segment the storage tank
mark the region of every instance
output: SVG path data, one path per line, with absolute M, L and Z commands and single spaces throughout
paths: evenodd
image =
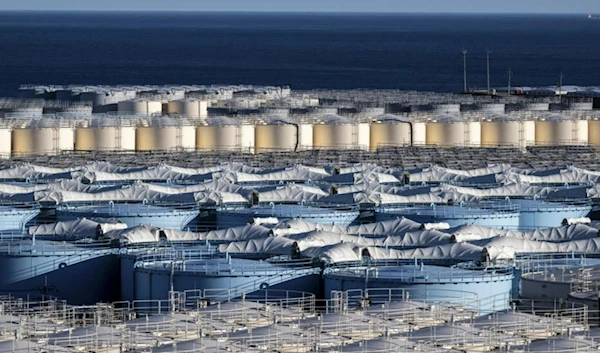
M 336 115 L 330 115 L 322 118 L 313 126 L 313 149 L 351 149 L 357 147 L 356 125 L 352 123 L 349 119 Z
M 359 210 L 339 210 L 332 208 L 310 206 L 291 204 L 277 204 L 273 205 L 265 206 L 260 205 L 249 208 L 217 210 L 217 224 L 218 228 L 226 228 L 246 225 L 254 218 L 277 218 L 280 222 L 295 218 L 299 218 L 309 222 L 323 224 L 345 226 L 350 225 L 359 215 Z
M 409 119 L 389 114 L 387 115 L 381 115 L 371 124 L 370 131 L 370 151 L 376 151 L 378 146 L 393 145 L 391 146 L 406 145 L 411 145 L 412 139 L 411 133 L 412 127 Z
M 576 123 L 572 118 L 561 115 L 549 115 L 538 119 L 535 123 L 535 145 L 561 145 L 574 143 L 575 139 Z
M 55 155 L 64 150 L 73 150 L 74 146 L 74 130 L 70 122 L 56 119 L 44 118 L 46 119 L 36 119 L 24 122 L 16 125 L 12 132 L 12 156 L 41 155 Z
M 299 126 L 300 132 L 300 139 L 299 148 L 303 150 L 305 150 L 312 149 L 313 145 L 313 124 L 311 123 L 305 122 L 301 122 Z
M 472 147 L 481 147 L 481 122 L 477 120 L 469 120 L 467 123 L 467 131 L 465 143 Z
M 273 118 L 264 123 L 255 126 L 255 153 L 258 153 L 272 151 L 295 151 L 299 146 L 299 130 L 298 125 L 284 118 Z
M 599 147 L 600 147 L 600 119 L 598 118 L 594 118 L 588 121 L 588 143 L 594 146 Z
M 59 221 L 69 221 L 81 218 L 105 218 L 107 219 L 116 218 L 129 227 L 133 227 L 141 225 L 151 225 L 160 228 L 183 230 L 199 213 L 198 209 L 188 208 L 175 208 L 143 204 L 111 204 L 81 205 L 72 205 L 64 204 L 57 207 L 56 212 L 56 216 Z
M 226 151 L 232 151 L 239 150 L 241 146 L 241 141 L 240 123 L 232 118 L 224 117 L 207 118 L 207 123 L 196 128 L 196 148 L 199 150 Z
M 138 115 L 143 115 L 162 114 L 162 102 L 154 100 L 150 100 L 143 98 L 139 98 L 131 100 L 118 102 L 118 109 L 119 113 L 128 113 Z
M 11 127 L 8 123 L 4 122 L 5 123 L 0 123 L 0 159 L 9 159 L 11 156 L 12 146 L 11 141 L 12 143 L 12 134 Z
M 473 224 L 487 227 L 491 227 L 507 229 L 518 229 L 520 220 L 520 214 L 518 209 L 518 205 L 508 203 L 504 204 L 496 203 L 492 208 L 482 208 L 475 204 L 462 206 L 456 205 L 437 205 L 433 204 L 428 206 L 402 207 L 396 206 L 382 207 L 376 210 L 375 217 L 377 221 L 391 220 L 404 217 L 420 223 L 447 223 L 452 227 L 456 227 L 467 224 Z
M 136 98 L 136 91 L 129 89 L 107 89 L 98 87 L 94 88 L 90 87 L 88 91 L 82 92 L 80 95 L 80 100 L 84 102 L 92 102 L 94 113 L 102 113 L 112 111 L 118 111 L 118 103 L 124 101 L 130 100 Z
M 320 116 L 337 115 L 338 113 L 338 109 L 339 108 L 335 107 L 315 106 L 317 107 L 311 107 L 309 110 L 310 113 L 316 116 Z
M 521 137 L 521 123 L 518 118 L 506 115 L 497 115 L 484 120 L 481 124 L 481 145 L 485 147 L 488 146 L 520 146 Z
M 413 120 L 413 140 L 412 142 L 413 146 L 425 146 L 427 141 L 426 136 L 426 131 L 427 123 L 424 121 Z
M 148 261 L 138 264 L 134 270 L 134 300 L 165 300 L 169 298 L 169 291 L 174 290 L 191 292 L 195 289 L 199 289 L 198 293 L 205 291 L 214 295 L 227 292 L 233 298 L 241 296 L 242 292 L 247 295 L 268 288 L 271 293 L 278 290 L 296 290 L 300 288 L 319 288 L 320 277 L 316 268 L 297 268 L 294 276 L 281 276 L 281 274 L 290 271 L 290 267 L 275 264 L 265 261 L 231 258 L 210 258 L 202 259 L 198 258 L 175 262 L 169 259 L 162 260 L 157 256 L 153 261 Z M 229 303 L 222 303 L 224 311 L 226 307 Z M 265 299 L 266 290 L 261 297 Z M 293 296 L 296 292 L 287 294 Z M 293 305 L 298 305 L 299 300 Z M 237 307 L 238 311 L 243 309 Z
M 152 117 L 142 124 L 136 127 L 136 151 L 162 151 L 188 149 L 193 149 L 195 145 L 194 136 L 194 127 L 182 119 L 176 119 L 168 117 Z
M 560 227 L 564 219 L 576 219 L 588 216 L 592 209 L 592 204 L 585 202 L 552 202 L 540 200 L 514 199 L 509 202 L 519 205 L 520 215 L 520 219 L 519 224 L 521 229 L 536 229 L 556 227 Z
M 80 151 L 112 151 L 125 150 L 131 151 L 135 150 L 135 130 L 134 121 L 127 119 L 104 117 L 100 118 L 94 118 L 87 122 L 79 123 L 75 131 L 75 150 Z
M 502 270 L 473 269 L 427 265 L 401 265 L 399 266 L 384 266 L 368 268 L 364 267 L 355 267 L 327 268 L 324 272 L 324 283 L 326 298 L 330 299 L 331 291 L 368 290 L 370 297 L 376 298 L 385 293 L 391 293 L 395 290 L 404 292 L 404 297 L 415 301 L 436 299 L 450 303 L 454 302 L 457 307 L 464 307 L 474 303 L 467 303 L 466 300 L 473 301 L 481 300 L 479 309 L 481 314 L 508 309 L 513 276 L 512 272 L 508 269 Z M 469 294 L 475 297 L 469 299 Z M 461 304 L 462 299 L 466 301 Z
M 464 145 L 467 138 L 466 122 L 463 118 L 450 116 L 441 116 L 426 122 L 426 144 L 428 145 L 451 146 Z

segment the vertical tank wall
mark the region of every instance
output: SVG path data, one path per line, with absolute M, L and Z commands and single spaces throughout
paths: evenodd
M 11 130 L 7 127 L 3 127 L 1 128 L 0 129 L 0 159 L 8 159 L 11 157 L 12 145 L 12 134 Z
M 477 121 L 469 121 L 467 125 L 468 131 L 467 138 L 468 139 L 464 142 L 473 147 L 480 147 L 481 145 L 481 122 Z
M 535 122 L 535 145 L 552 145 L 569 144 L 574 142 L 575 122 L 569 118 L 561 116 L 554 116 L 540 119 Z
M 293 151 L 296 147 L 298 140 L 297 132 L 298 128 L 296 126 L 289 124 L 264 124 L 255 126 L 255 152 L 258 153 L 272 151 Z
M 520 146 L 522 124 L 516 118 L 500 116 L 486 120 L 481 123 L 481 146 L 501 146 L 505 145 L 510 146 Z
M 463 145 L 466 143 L 466 123 L 462 119 L 451 117 L 444 117 L 438 120 L 433 120 L 426 123 L 426 145 L 452 146 Z
M 358 123 L 356 128 L 357 130 L 357 144 L 359 148 L 367 150 L 370 148 L 370 124 L 366 123 Z
M 301 123 L 299 127 L 300 129 L 300 142 L 299 147 L 303 149 L 312 149 L 313 143 L 313 125 L 309 123 Z
M 427 137 L 426 129 L 427 131 L 427 126 L 425 122 L 414 122 L 413 125 L 413 144 L 417 146 L 421 146 L 426 145 L 427 141 Z
M 74 146 L 74 130 L 69 127 L 60 127 L 53 122 L 34 122 L 28 126 L 24 126 L 16 128 L 12 131 L 11 142 L 12 148 L 11 148 L 13 156 L 39 155 L 46 154 L 54 155 L 59 153 L 64 150 L 73 150 Z M 55 127 L 47 127 L 51 125 L 56 125 Z
M 592 145 L 598 147 L 600 147 L 600 120 L 596 118 L 595 119 L 589 120 L 588 123 L 588 142 Z
M 197 127 L 196 132 L 196 145 L 197 149 L 202 150 L 227 151 L 238 150 L 240 147 L 240 134 L 239 127 L 232 122 L 231 124 L 211 125 L 202 125 Z
M 379 145 L 410 145 L 411 141 L 411 131 L 410 124 L 402 121 L 378 121 L 371 124 L 370 135 L 370 151 L 376 151 Z

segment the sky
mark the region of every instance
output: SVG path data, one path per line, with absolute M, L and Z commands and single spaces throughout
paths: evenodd
M 313 12 L 429 12 L 490 13 L 600 13 L 600 0 L 443 0 L 170 0 L 102 0 L 98 1 L 90 0 L 0 0 L 0 10 L 40 10 L 113 11 L 290 11 Z

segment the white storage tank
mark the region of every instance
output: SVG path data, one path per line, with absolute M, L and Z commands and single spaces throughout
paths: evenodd
M 75 150 L 80 151 L 131 151 L 135 150 L 135 125 L 133 120 L 129 119 L 114 118 L 108 117 L 93 118 L 89 121 L 79 123 L 75 131 Z
M 412 139 L 411 135 L 412 129 L 410 120 L 396 115 L 386 114 L 388 115 L 381 115 L 375 119 L 371 125 L 370 130 L 370 151 L 376 151 L 379 146 L 391 145 L 395 146 L 402 145 L 411 145 Z
M 451 116 L 441 116 L 426 122 L 426 144 L 428 145 L 451 146 L 464 145 L 467 138 L 466 122 L 463 118 Z
M 232 151 L 239 150 L 241 146 L 241 140 L 240 123 L 232 118 L 224 117 L 208 118 L 206 124 L 198 126 L 196 129 L 196 148 L 199 150 L 224 151 Z
M 562 115 L 549 115 L 538 119 L 535 123 L 535 145 L 559 145 L 570 144 L 575 141 L 576 129 L 576 123 L 572 118 Z
M 522 126 L 519 118 L 506 115 L 497 115 L 484 120 L 481 124 L 481 144 L 483 147 L 492 146 L 520 146 L 520 139 Z
M 134 99 L 136 96 L 136 91 L 129 89 L 108 89 L 96 87 L 90 87 L 88 90 L 80 94 L 80 100 L 86 102 L 92 102 L 94 112 L 99 112 L 118 111 L 118 102 Z
M 426 130 L 427 124 L 425 121 L 413 120 L 413 134 L 412 139 L 413 137 L 412 145 L 415 146 L 422 146 L 426 145 Z
M 154 100 L 150 100 L 143 98 L 138 98 L 133 100 L 123 101 L 118 103 L 118 109 L 119 113 L 128 113 L 136 115 L 143 115 L 162 114 L 162 102 Z
M 168 117 L 152 117 L 136 127 L 136 151 L 156 151 L 187 150 L 195 148 L 195 128 L 185 120 L 181 119 L 176 119 Z
M 11 126 L 6 122 L 2 122 L 0 125 L 0 159 L 9 159 L 11 156 L 11 145 L 12 137 Z
M 11 148 L 13 156 L 44 155 L 55 155 L 65 150 L 73 150 L 74 146 L 74 129 L 71 121 L 55 119 L 46 118 L 42 119 L 35 119 L 15 124 L 12 134 Z
M 467 131 L 465 143 L 472 147 L 481 147 L 481 122 L 477 120 L 469 120 L 467 123 L 467 127 L 468 131 Z
M 275 115 L 283 117 L 285 117 L 289 116 L 290 109 L 288 108 L 274 107 L 263 107 L 260 109 L 262 113 L 269 115 Z
M 299 134 L 299 138 L 300 140 L 299 145 L 299 149 L 305 150 L 312 149 L 313 145 L 313 124 L 312 124 L 308 122 L 301 122 L 299 126 L 300 131 Z
M 283 118 L 274 118 L 262 124 L 255 125 L 255 153 L 259 153 L 273 151 L 292 151 L 297 150 L 299 143 L 299 129 L 298 125 Z
M 208 113 L 208 102 L 192 98 L 186 98 L 186 99 L 168 102 L 168 114 L 178 114 L 194 119 L 203 119 L 207 117 Z
M 589 111 L 593 110 L 593 102 L 568 102 L 567 106 L 569 110 L 584 111 Z
M 313 149 L 349 149 L 356 148 L 357 142 L 356 129 L 356 125 L 352 123 L 349 119 L 336 115 L 331 115 L 321 118 L 313 127 Z

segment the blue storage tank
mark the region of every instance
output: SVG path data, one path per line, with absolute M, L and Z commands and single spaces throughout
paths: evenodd
M 82 218 L 117 218 L 123 223 L 130 227 L 141 225 L 152 225 L 161 228 L 182 230 L 193 220 L 199 215 L 199 209 L 182 209 L 151 205 L 143 204 L 108 204 L 106 205 L 66 205 L 57 207 L 56 213 L 58 221 L 67 221 Z
M 578 218 L 585 217 L 591 212 L 592 208 L 591 203 L 571 203 L 553 202 L 540 200 L 518 199 L 514 199 L 509 202 L 519 205 L 520 216 L 519 225 L 521 229 L 532 229 L 558 227 L 562 225 L 563 220 L 569 218 Z
M 358 210 L 350 209 L 341 210 L 333 208 L 320 207 L 300 205 L 271 205 L 267 206 L 254 206 L 250 208 L 234 209 L 225 209 L 217 210 L 217 223 L 218 227 L 234 227 L 247 224 L 254 218 L 262 218 L 273 217 L 281 221 L 289 220 L 295 218 L 299 218 L 309 222 L 332 225 L 347 226 L 351 224 L 360 214 Z
M 13 206 L 0 206 L 0 231 L 13 230 L 24 230 L 27 223 L 34 218 L 40 213 L 40 210 L 37 208 L 29 206 L 20 207 L 17 205 Z
M 324 286 L 326 297 L 330 298 L 332 291 L 360 290 L 378 288 L 402 288 L 408 293 L 410 299 L 423 300 L 430 298 L 432 292 L 444 293 L 450 298 L 468 293 L 476 294 L 479 301 L 480 312 L 487 313 L 507 309 L 510 301 L 513 275 L 511 269 L 499 270 L 474 270 L 452 267 L 447 267 L 427 265 L 398 265 L 400 266 L 367 267 L 329 268 L 324 271 Z
M 519 227 L 520 215 L 518 209 L 518 205 L 503 205 L 499 207 L 480 208 L 471 206 L 451 205 L 437 205 L 433 204 L 429 206 L 403 207 L 381 207 L 375 211 L 376 221 L 384 221 L 404 217 L 420 223 L 438 223 L 443 222 L 448 223 L 451 227 L 455 227 L 467 224 L 473 224 L 482 226 L 509 229 L 516 229 Z
M 182 292 L 191 290 L 206 291 L 225 298 L 229 297 L 233 298 L 260 290 L 267 289 L 279 289 L 296 290 L 300 288 L 319 289 L 320 269 L 313 267 L 305 267 L 299 268 L 276 264 L 268 262 L 234 258 L 210 258 L 206 259 L 175 260 L 137 261 L 134 272 L 134 296 L 136 300 L 166 300 L 171 287 L 176 291 Z
M 78 304 L 113 301 L 119 299 L 118 286 L 115 285 L 115 274 L 118 274 L 118 260 L 114 249 L 99 247 L 89 244 L 80 246 L 73 243 L 48 241 L 44 240 L 21 239 L 0 242 L 0 291 L 7 293 L 17 293 L 34 297 L 44 294 L 67 300 L 71 303 Z

